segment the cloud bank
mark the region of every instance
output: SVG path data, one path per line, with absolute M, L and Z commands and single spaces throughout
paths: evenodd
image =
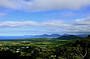
M 1 28 L 20 28 L 20 27 L 29 27 L 32 26 L 34 28 L 34 27 L 37 27 L 37 28 L 40 27 L 44 29 L 44 28 L 47 28 L 48 31 L 49 31 L 49 29 L 51 29 L 54 30 L 54 33 L 56 31 L 56 32 L 64 32 L 64 33 L 80 33 L 83 34 L 83 33 L 89 33 L 90 32 L 90 18 L 82 18 L 82 19 L 77 19 L 74 22 L 71 22 L 71 23 L 65 23 L 66 22 L 60 21 L 60 20 L 52 20 L 52 21 L 47 21 L 46 22 L 44 21 L 44 22 L 36 22 L 36 21 L 23 21 L 22 23 L 21 21 L 5 21 L 5 22 L 0 22 L 0 26 Z M 55 30 L 54 29 L 55 29 Z M 51 30 L 50 30 L 51 31 Z
M 32 0 L 28 1 L 24 0 L 0 0 L 0 7 L 7 8 L 9 8 L 18 10 L 22 10 L 35 11 L 39 11 L 52 10 L 66 9 L 68 9 L 77 10 L 82 8 L 90 6 L 90 0 Z
M 30 26 L 34 26 L 38 25 L 36 22 L 32 21 L 22 21 L 24 22 L 16 21 L 4 21 L 6 22 L 2 22 L 0 23 L 0 27 L 6 28 L 5 27 L 7 28 L 10 27 L 19 27 Z

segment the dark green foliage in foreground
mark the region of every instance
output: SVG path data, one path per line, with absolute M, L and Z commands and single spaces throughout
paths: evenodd
M 56 52 L 57 58 L 62 57 L 62 58 L 71 59 L 90 59 L 89 55 L 90 57 L 90 48 L 86 46 L 83 46 L 79 44 L 76 44 L 78 42 L 74 42 L 76 43 L 74 44 L 73 43 L 72 46 L 67 46 L 63 47 L 64 46 L 60 47 L 62 46 L 58 47 L 57 46 Z M 75 46 L 74 47 L 73 45 L 77 45 Z M 82 42 L 83 41 L 79 42 L 82 43 Z M 85 45 L 85 42 L 84 43 Z
M 0 51 L 0 56 L 18 56 L 20 54 L 18 53 L 13 53 L 13 52 L 9 50 L 3 50 L 5 49 L 1 50 Z

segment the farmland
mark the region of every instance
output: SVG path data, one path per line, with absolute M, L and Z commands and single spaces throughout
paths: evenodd
M 52 46 L 63 45 L 71 41 L 72 40 L 65 40 L 51 39 L 45 39 L 45 37 L 43 41 L 43 38 L 39 38 L 41 39 L 32 40 L 34 39 L 25 39 L 21 40 L 23 39 L 19 40 L 7 40 L 9 41 L 5 40 L 7 41 L 3 40 L 5 41 L 0 41 L 0 45 L 1 47 L 4 46 L 34 46 L 41 47 Z

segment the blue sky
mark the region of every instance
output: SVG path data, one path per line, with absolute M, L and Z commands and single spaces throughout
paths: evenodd
M 0 36 L 16 36 L 21 35 L 19 36 L 26 35 L 33 35 L 50 34 L 89 34 L 90 32 L 90 27 L 89 29 L 90 25 L 90 0 L 82 0 L 84 1 L 80 0 L 0 0 Z

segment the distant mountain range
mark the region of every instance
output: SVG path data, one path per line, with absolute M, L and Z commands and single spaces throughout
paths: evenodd
M 90 34 L 79 34 L 80 35 L 75 35 L 73 36 L 83 37 L 87 37 L 89 35 L 90 35 Z M 72 34 L 62 34 L 64 35 L 60 35 L 63 36 L 68 36 Z
M 78 36 L 72 35 L 64 35 L 59 37 L 56 39 L 65 40 L 72 40 L 76 39 L 80 39 L 83 38 Z
M 47 35 L 49 34 L 45 34 L 41 35 L 30 35 L 18 36 L 0 36 L 0 39 L 4 39 L 2 40 L 6 39 L 4 40 L 9 39 L 18 39 L 31 38 L 56 38 L 60 36 L 59 34 L 55 34 Z
M 47 35 L 49 34 L 44 34 L 42 35 L 30 35 L 18 36 L 0 36 L 0 40 L 4 40 L 13 39 L 23 39 L 27 38 L 25 39 L 30 38 L 56 38 L 64 40 L 62 39 L 66 40 L 65 39 L 69 40 L 74 39 L 79 39 L 85 37 L 89 36 L 87 35 L 89 34 L 85 35 L 87 34 L 77 35 L 64 34 L 63 35 L 55 34 Z
M 36 38 L 56 38 L 61 36 L 59 34 L 55 34 L 47 35 L 49 34 L 44 34 L 42 35 L 37 35 L 33 37 Z
M 84 37 L 88 37 L 88 35 L 90 35 L 90 34 L 80 34 L 81 35 L 77 35 L 75 36 Z

